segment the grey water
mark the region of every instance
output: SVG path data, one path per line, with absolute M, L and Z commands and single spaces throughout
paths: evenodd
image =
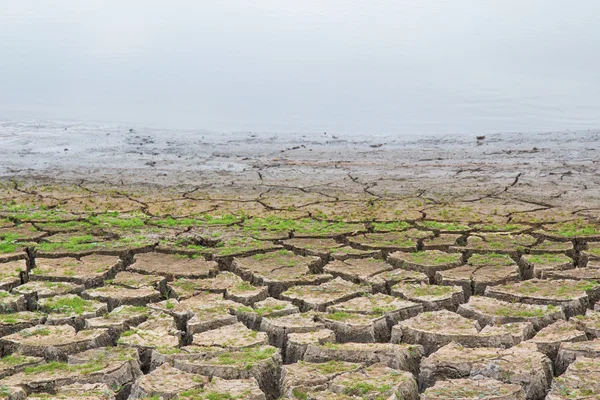
M 279 132 L 331 132 L 391 135 L 585 130 L 600 128 L 600 0 L 291 0 L 169 0 L 0 0 L 0 120 L 27 121 L 32 119 L 141 124 L 157 128 L 200 129 L 225 132 L 244 131 Z

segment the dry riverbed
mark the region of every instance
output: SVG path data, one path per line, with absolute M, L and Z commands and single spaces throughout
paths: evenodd
M 92 141 L 84 146 L 87 156 L 58 153 L 38 143 L 59 139 L 59 135 L 86 132 L 82 127 L 56 125 L 46 137 L 29 137 L 34 146 L 20 153 L 2 147 L 0 202 L 0 396 L 11 399 L 404 399 L 552 400 L 600 398 L 600 233 L 596 149 L 600 138 L 594 133 L 490 136 L 478 142 L 473 138 L 349 140 L 329 134 L 274 151 L 275 146 L 292 140 L 249 134 L 243 139 L 213 139 L 210 157 L 175 135 L 151 157 L 143 154 L 157 133 L 102 128 L 125 141 L 150 136 L 145 142 L 106 149 L 107 145 Z M 10 139 L 14 150 L 23 144 L 30 126 Z M 131 153 L 130 146 L 139 146 L 143 155 Z M 171 147 L 180 149 L 168 156 L 160 155 Z

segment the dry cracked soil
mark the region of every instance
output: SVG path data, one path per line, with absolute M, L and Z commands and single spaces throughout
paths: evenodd
M 204 171 L 200 184 L 185 182 L 152 182 L 152 176 L 109 170 L 110 177 L 85 170 L 84 179 L 37 174 L 7 174 L 0 182 L 0 397 L 11 399 L 217 399 L 524 400 L 600 399 L 600 209 L 597 166 L 590 149 L 599 141 L 592 136 L 580 158 L 559 161 L 560 145 L 510 150 L 494 157 L 438 163 L 439 150 L 428 154 L 428 165 L 399 165 L 390 153 L 368 168 L 337 162 L 316 164 L 315 160 L 258 162 L 249 171 Z M 371 152 L 386 152 L 384 147 L 369 147 Z M 562 144 L 570 139 L 549 136 Z

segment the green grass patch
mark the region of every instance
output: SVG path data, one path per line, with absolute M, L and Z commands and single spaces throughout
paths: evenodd
M 121 228 L 125 229 L 140 228 L 145 226 L 147 221 L 148 220 L 146 216 L 140 213 L 134 216 L 121 215 L 117 212 L 108 212 L 110 213 L 102 214 L 97 216 L 89 217 L 88 220 L 91 224 L 99 226 L 108 227 Z
M 454 263 L 462 259 L 462 254 L 458 253 L 445 253 L 438 251 L 418 251 L 420 252 L 406 253 L 409 254 L 408 258 L 413 262 L 419 264 L 428 264 L 439 265 L 443 264 Z
M 409 285 L 405 286 L 411 294 L 418 297 L 431 296 L 437 297 L 447 295 L 454 292 L 454 288 L 450 286 L 436 285 L 422 285 L 416 286 L 418 285 L 412 286 Z
M 90 301 L 84 299 L 77 296 L 70 296 L 68 297 L 54 298 L 46 302 L 44 306 L 50 313 L 71 314 L 81 315 L 85 312 L 95 311 L 97 303 Z
M 247 292 L 256 290 L 257 288 L 248 282 L 244 281 L 235 285 L 235 289 L 242 292 Z
M 575 221 L 562 223 L 546 227 L 548 230 L 566 238 L 585 237 L 587 236 L 600 235 L 600 224 L 596 224 L 590 223 L 586 221 L 580 220 Z
M 2 240 L 1 242 L 0 240 L 0 254 L 4 254 L 13 253 L 17 251 L 18 247 L 13 241 Z
M 271 358 L 277 351 L 277 349 L 273 347 L 264 347 L 262 348 L 246 348 L 236 352 L 229 352 L 223 353 L 217 356 L 218 363 L 225 365 L 238 365 L 244 368 L 250 368 L 255 364 L 260 361 Z
M 397 221 L 393 222 L 375 222 L 371 224 L 375 232 L 376 231 L 384 232 L 391 231 L 402 231 L 407 229 L 411 227 L 411 225 L 404 221 Z
M 526 256 L 527 261 L 531 263 L 544 265 L 545 264 L 567 263 L 573 261 L 571 258 L 563 254 L 554 254 L 546 253 L 548 254 L 530 255 Z
M 427 221 L 422 221 L 418 223 L 424 227 L 435 230 L 447 231 L 454 232 L 465 231 L 469 229 L 469 226 L 460 224 L 455 222 L 449 222 Z
M 521 309 L 517 307 L 504 306 L 496 309 L 494 313 L 496 315 L 506 317 L 529 318 L 535 318 L 533 317 L 539 318 L 544 317 L 549 312 L 543 309 Z
M 53 375 L 59 373 L 75 372 L 86 375 L 103 370 L 106 366 L 96 360 L 82 364 L 75 364 L 71 365 L 63 362 L 54 361 L 25 368 L 24 371 L 26 375 L 37 374 L 46 374 Z
M 355 369 L 359 367 L 359 364 L 350 364 L 340 361 L 327 361 L 329 362 L 315 364 L 311 364 L 311 368 L 312 367 L 316 369 L 320 372 L 324 374 L 328 374 L 339 373 L 350 371 Z
M 505 224 L 487 223 L 485 224 L 478 224 L 474 226 L 475 229 L 480 230 L 486 232 L 513 232 L 525 229 L 527 226 L 516 224 Z
M 354 315 L 346 312 L 340 311 L 336 312 L 327 314 L 324 316 L 325 318 L 337 321 L 345 321 L 354 317 L 356 317 Z
M 0 359 L 0 364 L 3 365 L 14 366 L 26 363 L 29 361 L 34 360 L 33 358 L 21 355 L 17 353 L 15 353 L 5 356 Z
M 70 237 L 67 241 L 59 242 L 42 242 L 35 245 L 36 249 L 46 252 L 52 252 L 58 250 L 62 250 L 74 252 L 84 251 L 94 249 L 98 247 L 98 243 L 96 238 L 91 235 L 82 235 L 80 236 L 74 236 Z

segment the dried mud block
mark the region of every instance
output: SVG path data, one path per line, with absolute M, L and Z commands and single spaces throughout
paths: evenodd
M 504 383 L 494 379 L 485 378 L 477 379 L 471 379 L 457 379 L 437 382 L 434 386 L 425 390 L 420 399 L 423 400 L 445 400 L 450 399 L 473 400 L 526 400 L 525 393 L 520 385 L 516 384 Z
M 542 254 L 529 254 L 521 256 L 520 263 L 522 270 L 533 271 L 530 277 L 543 278 L 547 272 L 561 271 L 575 268 L 575 263 L 573 259 L 563 254 L 544 253 Z
M 244 349 L 244 348 L 261 346 L 267 344 L 267 334 L 263 332 L 251 331 L 243 323 L 239 323 L 224 326 L 213 330 L 207 331 L 194 335 L 192 345 L 200 347 L 216 347 L 228 349 L 231 351 Z
M 381 233 L 406 231 L 413 227 L 409 222 L 401 220 L 395 216 L 391 222 L 370 222 L 366 224 L 370 231 Z M 420 218 L 419 215 L 415 220 Z
M 340 278 L 336 278 L 332 280 L 318 285 L 297 286 L 290 288 L 281 294 L 281 299 L 290 301 L 295 305 L 299 307 L 302 312 L 311 310 L 318 311 L 325 311 L 328 306 L 346 301 L 370 292 L 369 286 L 355 284 Z
M 335 249 L 331 254 L 331 258 L 334 260 L 338 260 L 343 261 L 352 259 L 369 258 L 382 258 L 382 252 L 379 250 L 366 250 L 356 249 L 352 247 L 346 246 Z
M 257 254 L 253 256 L 240 258 L 234 258 L 232 262 L 232 271 L 236 274 L 240 276 L 246 281 L 258 286 L 266 285 L 271 296 L 276 297 L 289 288 L 300 285 L 317 285 L 328 281 L 332 279 L 332 275 L 320 273 L 321 265 L 321 259 L 317 257 L 305 257 L 294 254 L 287 250 L 282 250 L 276 252 L 261 254 Z
M 367 279 L 367 283 L 371 285 L 373 292 L 378 292 L 387 294 L 391 293 L 391 287 L 398 283 L 421 283 L 419 282 L 429 283 L 429 278 L 424 274 L 420 272 L 401 269 L 395 269 L 390 271 L 382 272 Z
M 433 279 L 437 271 L 442 271 L 454 268 L 463 264 L 461 253 L 448 253 L 437 250 L 427 250 L 413 253 L 401 252 L 401 251 L 390 254 L 387 259 L 389 263 L 398 268 L 420 272 L 426 275 L 430 280 Z
M 492 297 L 509 302 L 519 302 L 528 304 L 547 305 L 553 305 L 562 307 L 567 318 L 579 314 L 583 314 L 598 297 L 600 289 L 600 285 L 594 282 L 588 281 L 566 280 L 562 279 L 558 280 L 543 280 L 533 279 L 528 281 L 488 287 L 485 292 L 485 296 Z
M 322 363 L 315 363 L 300 361 L 293 364 L 283 366 L 281 376 L 281 394 L 286 398 L 297 398 L 298 394 L 313 390 L 324 390 L 329 387 L 330 382 L 336 377 L 348 372 L 357 371 L 363 367 L 361 364 L 341 361 L 330 361 Z
M 27 264 L 26 260 L 17 260 L 5 262 L 2 261 L 2 254 L 0 254 L 0 290 L 5 290 L 7 291 L 22 284 L 22 276 L 27 270 Z
M 580 220 L 543 225 L 543 230 L 535 231 L 538 234 L 554 240 L 565 241 L 569 240 L 590 241 L 600 241 L 600 230 L 597 222 L 586 221 L 579 219 Z
M 10 314 L 0 314 L 0 337 L 6 336 L 34 326 L 43 324 L 46 320 L 46 316 L 44 314 L 37 312 L 24 311 Z
M 343 312 L 344 313 L 377 316 L 384 316 L 387 322 L 390 327 L 401 321 L 415 316 L 424 310 L 421 304 L 378 293 L 371 295 L 372 294 L 365 295 L 334 305 L 328 307 L 327 311 L 331 313 Z
M 249 328 L 255 330 L 260 329 L 261 323 L 263 318 L 276 317 L 292 314 L 299 313 L 299 308 L 290 302 L 269 297 L 266 299 L 253 304 L 252 307 L 246 306 L 238 306 L 233 312 L 239 321 L 244 323 Z
M 15 226 L 2 228 L 0 226 L 0 239 L 3 240 L 35 241 L 40 239 L 48 235 L 47 233 L 42 231 L 38 231 L 34 225 L 29 223 L 25 223 Z
M 14 294 L 0 289 L 0 313 L 4 314 L 18 312 L 22 311 L 26 311 L 28 308 L 27 300 L 25 296 L 20 294 Z
M 392 343 L 405 343 L 422 345 L 427 355 L 454 341 L 466 347 L 494 347 L 505 348 L 513 345 L 513 339 L 509 333 L 495 332 L 491 334 L 480 334 L 481 329 L 478 322 L 463 317 L 447 310 L 441 311 L 425 312 L 402 322 L 392 328 Z
M 78 258 L 36 258 L 36 267 L 30 271 L 30 279 L 35 280 L 58 281 L 71 282 L 77 284 L 83 285 L 87 288 L 103 285 L 104 280 L 112 278 L 122 266 L 119 257 L 98 255 L 91 255 Z
M 402 232 L 376 233 L 371 233 L 348 237 L 347 240 L 352 246 L 362 250 L 380 250 L 385 253 L 390 253 L 398 251 L 408 252 L 412 252 L 417 250 L 419 240 L 424 238 L 433 236 L 432 232 L 421 231 L 414 229 Z
M 316 256 L 326 260 L 331 259 L 331 254 L 344 246 L 343 244 L 329 238 L 295 238 L 283 241 L 283 247 L 303 256 Z
M 110 336 L 107 330 L 103 329 L 88 330 L 76 332 L 72 326 L 66 325 L 53 326 L 47 325 L 38 325 L 1 338 L 0 343 L 3 349 L 3 354 L 18 353 L 31 356 L 42 357 L 48 360 L 66 360 L 68 355 L 83 351 L 88 349 L 110 345 L 112 341 Z
M 473 294 L 482 295 L 485 293 L 485 289 L 489 286 L 502 285 L 511 282 L 517 282 L 521 280 L 518 266 L 491 266 L 478 268 L 471 277 L 473 290 Z
M 521 280 L 521 276 L 530 277 L 531 271 L 522 271 L 516 263 L 507 254 L 491 253 L 473 254 L 468 260 L 468 264 L 476 267 L 470 278 L 471 284 L 472 294 L 479 295 L 485 294 L 485 287 L 513 282 Z
M 180 359 L 174 361 L 174 366 L 182 371 L 230 380 L 233 379 L 255 379 L 261 389 L 267 394 L 269 398 L 277 398 L 279 395 L 279 384 L 281 372 L 282 359 L 278 349 L 271 346 L 262 346 L 223 352 L 213 357 L 209 356 L 200 358 Z
M 537 241 L 536 237 L 526 234 L 515 235 L 508 233 L 479 233 L 476 235 L 470 235 L 467 239 L 467 244 L 464 246 L 457 246 L 451 247 L 451 250 L 458 251 L 465 251 L 470 254 L 475 253 L 496 253 L 507 254 L 517 258 L 527 248 L 534 245 Z
M 557 376 L 562 374 L 567 370 L 568 366 L 574 362 L 579 357 L 584 357 L 592 359 L 600 358 L 600 340 L 596 339 L 589 341 L 565 342 L 560 344 L 557 357 L 555 364 L 555 372 Z
M 577 268 L 565 270 L 545 271 L 543 272 L 542 277 L 544 279 L 554 280 L 563 279 L 577 280 L 600 281 L 600 268 L 591 268 Z M 587 265 L 591 266 L 591 263 Z
M 386 318 L 382 315 L 374 315 L 354 314 L 343 312 L 321 314 L 318 318 L 327 328 L 335 332 L 336 341 L 340 343 L 354 342 L 361 343 L 388 342 L 390 337 L 390 331 L 388 327 Z
M 362 258 L 360 259 L 351 259 L 343 261 L 336 260 L 324 266 L 324 272 L 343 279 L 357 283 L 370 283 L 370 278 L 376 275 L 394 269 L 391 265 L 380 259 L 368 258 Z
M 294 388 L 287 397 L 284 397 L 284 399 L 302 400 L 357 400 L 361 399 L 360 397 L 341 394 L 336 393 L 329 390 L 305 390 L 298 388 Z
M 35 256 L 41 258 L 79 258 L 96 254 L 97 253 L 108 254 L 114 256 L 119 254 L 117 242 L 114 241 L 116 235 L 109 233 L 90 231 L 84 228 L 83 230 L 76 230 L 69 233 L 60 233 L 44 238 L 39 244 L 35 244 Z
M 376 364 L 358 371 L 345 373 L 334 378 L 331 382 L 329 389 L 333 392 L 350 396 L 357 396 L 361 398 L 397 398 L 407 400 L 419 400 L 418 385 L 413 375 L 409 372 L 395 370 L 381 364 Z
M 5 248 L 0 251 L 0 263 L 4 263 L 21 260 L 25 262 L 29 261 L 29 256 L 27 252 L 27 248 L 26 244 L 16 243 L 10 242 Z M 0 244 L 6 244 L 6 242 L 0 240 Z
M 293 234 L 295 238 L 337 238 L 342 236 L 355 234 L 361 232 L 365 232 L 365 227 L 363 223 L 330 222 L 321 221 L 306 218 L 306 219 L 299 220 L 299 224 L 295 225 Z
M 553 380 L 551 389 L 545 400 L 597 399 L 600 394 L 600 360 L 581 356 L 576 359 L 567 369 L 562 375 Z
M 555 363 L 560 344 L 564 342 L 574 342 L 587 341 L 587 337 L 584 331 L 578 330 L 575 324 L 563 320 L 559 320 L 541 330 L 531 339 L 527 342 L 537 346 L 538 351 L 543 353 Z
M 586 249 L 580 252 L 580 267 L 586 267 L 589 261 L 600 261 L 600 241 L 592 242 L 588 240 Z
M 157 290 L 148 286 L 137 289 L 131 289 L 126 287 L 111 285 L 107 285 L 105 286 L 87 290 L 82 293 L 82 297 L 88 299 L 95 300 L 107 303 L 109 310 L 112 310 L 122 305 L 144 306 L 149 303 L 159 302 L 164 296 Z
M 107 348 L 96 353 L 87 353 L 87 360 L 80 362 L 70 363 L 54 361 L 40 364 L 25 368 L 24 371 L 0 380 L 0 386 L 14 387 L 19 386 L 29 393 L 38 393 L 42 392 L 53 393 L 59 392 L 66 393 L 57 398 L 78 398 L 75 392 L 78 386 L 82 389 L 87 385 L 103 384 L 109 387 L 114 387 L 118 388 L 131 383 L 140 375 L 139 369 L 135 369 L 135 360 L 128 355 L 114 348 Z
M 59 296 L 71 294 L 81 294 L 85 288 L 83 285 L 67 282 L 39 281 L 30 281 L 22 285 L 16 287 L 11 290 L 12 293 L 24 295 L 28 302 L 28 308 L 33 310 L 36 306 L 38 299 L 51 298 L 55 296 Z
M 260 330 L 268 335 L 269 343 L 274 346 L 283 349 L 287 342 L 289 333 L 303 333 L 314 332 L 324 328 L 324 324 L 316 320 L 316 314 L 312 313 L 295 313 L 287 315 L 267 317 L 263 317 L 261 323 Z
M 205 400 L 220 399 L 253 400 L 266 400 L 267 398 L 258 385 L 255 379 L 237 379 L 227 380 L 214 377 L 210 382 L 200 389 L 194 389 L 180 393 L 177 397 L 180 400 Z
M 134 400 L 154 397 L 166 399 L 170 399 L 177 398 L 179 394 L 192 390 L 201 389 L 209 382 L 209 378 L 205 376 L 185 372 L 175 368 L 167 364 L 163 364 L 148 374 L 143 376 L 136 381 L 132 388 L 129 399 Z
M 419 365 L 424 353 L 422 346 L 418 345 L 387 343 L 346 343 L 342 344 L 334 343 L 317 344 L 308 344 L 303 361 L 313 363 L 324 363 L 332 361 L 340 361 L 363 364 L 367 366 L 375 364 L 382 363 L 393 369 L 408 371 L 414 374 L 418 372 Z
M 336 339 L 335 333 L 331 330 L 327 329 L 321 329 L 313 332 L 299 333 L 291 333 L 287 335 L 287 341 L 284 354 L 284 362 L 288 364 L 297 362 L 303 359 L 304 355 L 309 344 L 316 344 L 333 343 Z
M 552 305 L 536 305 L 503 301 L 495 298 L 479 296 L 472 296 L 467 304 L 461 304 L 458 309 L 457 313 L 467 318 L 478 320 L 481 326 L 492 325 L 496 325 L 519 322 L 531 322 L 536 331 L 541 329 L 553 323 L 558 320 L 564 320 L 565 316 L 562 308 Z
M 572 256 L 576 253 L 572 242 L 568 241 L 561 241 L 543 240 L 542 242 L 533 246 L 529 249 L 529 253 L 533 255 L 544 254 L 563 254 L 568 256 Z
M 227 271 L 225 271 L 212 278 L 197 280 L 195 282 L 195 290 L 222 294 L 227 299 L 246 305 L 250 305 L 259 301 L 265 300 L 269 296 L 267 287 L 263 286 L 255 286 L 243 280 L 236 275 Z
M 509 323 L 497 325 L 488 325 L 483 328 L 480 332 L 480 334 L 485 335 L 499 335 L 508 334 L 512 336 L 513 341 L 513 345 L 516 345 L 527 340 L 532 338 L 536 332 L 531 322 L 512 322 L 514 323 Z
M 16 374 L 23 371 L 26 368 L 38 365 L 44 362 L 44 359 L 40 357 L 24 356 L 18 353 L 14 353 L 0 358 L 0 378 L 4 378 L 8 376 Z
M 282 250 L 282 246 L 274 244 L 272 242 L 265 240 L 260 240 L 250 237 L 234 237 L 222 242 L 219 246 L 212 249 L 212 257 L 216 260 L 222 260 L 229 264 L 232 257 L 247 257 L 258 254 L 263 254 L 269 252 L 278 251 Z
M 57 296 L 50 298 L 40 299 L 38 303 L 38 309 L 43 312 L 48 313 L 47 317 L 46 324 L 51 325 L 60 325 L 67 324 L 72 326 L 78 330 L 82 329 L 85 325 L 85 320 L 91 318 L 98 317 L 108 312 L 106 304 L 96 301 L 84 299 L 76 295 L 72 294 L 70 295 Z
M 167 281 L 165 277 L 151 274 L 140 274 L 135 272 L 125 271 L 117 273 L 113 279 L 105 282 L 114 285 L 124 287 L 130 289 L 138 289 L 146 287 L 152 287 L 164 293 L 166 289 L 166 283 Z
M 28 397 L 28 400 L 68 399 L 93 400 L 115 400 L 115 392 L 107 385 L 103 383 L 91 383 L 89 384 L 75 384 L 63 386 L 58 389 L 55 395 L 44 393 L 36 394 Z
M 23 400 L 28 399 L 27 393 L 22 387 L 16 386 L 12 386 L 4 385 L 2 386 L 3 390 L 3 395 L 9 400 Z
M 107 329 L 116 336 L 123 332 L 144 322 L 150 313 L 150 309 L 138 306 L 121 306 L 114 309 L 110 312 L 101 316 L 93 318 L 89 318 L 85 320 L 83 329 L 90 329 L 105 328 Z
M 423 250 L 436 250 L 445 251 L 449 250 L 451 246 L 456 246 L 458 241 L 463 235 L 460 234 L 443 233 L 439 235 L 431 238 L 427 238 L 423 240 Z
M 142 376 L 142 372 L 138 354 L 135 349 L 123 347 L 114 347 L 105 347 L 95 348 L 71 355 L 68 356 L 68 365 L 84 365 L 98 360 L 118 362 L 120 361 L 125 362 L 128 364 L 127 374 L 136 378 Z
M 426 229 L 433 230 L 436 234 L 445 233 L 466 233 L 472 230 L 470 226 L 466 224 L 462 224 L 455 222 L 445 222 L 430 220 L 422 220 L 415 223 L 419 227 Z
M 543 399 L 552 380 L 552 363 L 544 354 L 537 352 L 535 347 L 523 343 L 506 350 L 488 347 L 467 348 L 456 343 L 450 343 L 428 357 L 422 360 L 419 376 L 419 383 L 421 390 L 434 386 L 439 381 L 459 379 L 479 376 L 499 380 L 505 383 L 522 385 L 527 400 L 539 400 Z
M 432 285 L 421 283 L 399 283 L 391 288 L 391 295 L 423 305 L 424 311 L 435 311 L 445 309 L 451 311 L 456 311 L 459 305 L 465 302 L 463 289 L 459 286 Z
M 201 279 L 193 279 L 179 278 L 172 281 L 167 284 L 169 296 L 181 300 L 185 299 L 199 294 L 202 291 L 195 287 L 200 284 Z
M 579 315 L 574 316 L 569 319 L 569 322 L 573 323 L 578 329 L 584 331 L 588 337 L 593 338 L 600 338 L 600 311 L 594 310 L 587 310 L 585 314 Z
M 149 306 L 150 308 L 158 310 L 173 316 L 179 329 L 186 332 L 186 337 L 185 342 L 189 343 L 193 335 L 206 331 L 237 323 L 238 321 L 232 310 L 239 306 L 239 304 L 222 298 L 220 294 L 205 293 L 180 301 L 173 299 L 166 300 Z
M 166 277 L 170 281 L 179 278 L 195 279 L 204 278 L 208 278 L 216 275 L 218 271 L 217 263 L 213 261 L 206 261 L 203 259 L 178 255 L 152 252 L 152 253 L 137 254 L 135 257 L 135 262 L 127 268 L 127 270 L 143 274 L 152 274 Z
M 452 286 L 460 286 L 462 289 L 466 300 L 473 294 L 473 283 L 472 279 L 474 272 L 479 268 L 471 265 L 465 265 L 459 267 L 443 271 L 437 271 L 434 280 L 437 285 Z
M 179 347 L 181 340 L 182 332 L 178 330 L 172 317 L 167 314 L 150 314 L 146 321 L 121 333 L 117 342 L 119 346 L 137 348 L 142 366 L 145 372 L 158 365 L 152 363 L 153 350 L 158 349 L 165 351 L 176 351 Z

